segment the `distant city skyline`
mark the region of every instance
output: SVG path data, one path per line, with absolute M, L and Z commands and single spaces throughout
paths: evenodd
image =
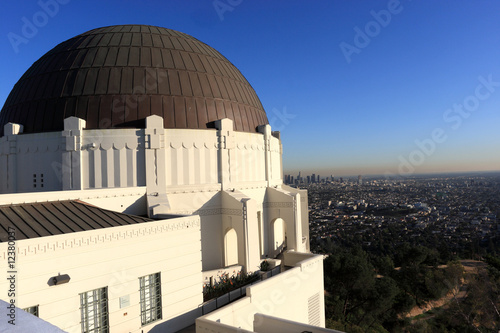
M 3 35 L 0 44 L 0 102 L 2 106 L 14 85 L 33 62 L 60 42 L 97 27 L 130 23 L 156 25 L 185 32 L 214 47 L 238 67 L 253 87 L 261 100 L 273 130 L 280 131 L 284 149 L 283 165 L 285 174 L 299 172 L 350 176 L 374 174 L 410 175 L 426 173 L 500 170 L 500 62 L 500 22 L 498 18 L 500 3 L 490 0 L 480 2 L 466 1 L 453 3 L 398 0 L 344 2 L 320 0 L 313 4 L 300 1 L 275 2 L 263 1 L 174 1 L 154 2 L 134 1 L 43 1 L 4 3 L 0 24 Z
M 431 177 L 458 177 L 462 176 L 471 177 L 490 175 L 496 175 L 500 176 L 500 170 L 483 170 L 463 171 L 459 171 L 449 171 L 439 172 L 441 171 L 431 172 L 414 173 L 405 176 L 393 173 L 366 173 L 360 174 L 345 172 L 347 173 L 327 173 L 313 172 L 313 173 L 305 171 L 289 172 L 284 171 L 284 182 L 287 176 L 291 176 L 295 179 L 299 174 L 304 178 L 313 175 L 319 176 L 321 180 L 329 180 L 333 177 L 336 181 L 343 177 L 344 180 L 357 181 L 360 175 L 363 180 L 372 179 L 388 179 Z
M 285 165 L 284 174 L 288 174 L 296 176 L 300 171 L 303 174 L 310 175 L 314 173 L 321 176 L 321 178 L 332 175 L 340 177 L 356 177 L 360 174 L 364 176 L 382 176 L 405 177 L 419 175 L 457 173 L 477 173 L 500 172 L 499 169 L 480 168 L 473 165 L 468 169 L 459 167 L 455 168 L 446 166 L 441 169 L 440 168 L 418 169 L 421 171 L 409 173 L 400 173 L 396 170 L 387 168 L 373 168 L 369 167 L 365 168 L 360 167 L 332 169 L 325 168 L 323 169 L 306 168 L 302 169 L 286 169 Z

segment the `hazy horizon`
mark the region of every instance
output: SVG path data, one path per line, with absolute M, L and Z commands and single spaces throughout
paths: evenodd
M 399 178 L 427 176 L 443 176 L 448 175 L 452 176 L 465 175 L 494 175 L 498 174 L 500 177 L 500 170 L 468 170 L 446 171 L 434 171 L 415 173 L 407 174 L 403 174 L 387 172 L 372 173 L 364 172 L 347 172 L 334 173 L 330 172 L 326 169 L 322 172 L 315 171 L 311 169 L 311 170 L 284 171 L 284 175 L 288 175 L 297 176 L 300 171 L 302 177 L 307 177 L 314 173 L 317 177 L 319 175 L 321 179 L 328 177 L 332 175 L 336 178 L 341 177 L 351 177 L 356 178 L 360 175 L 366 178 L 380 178 L 384 177 L 395 178 Z
M 500 37 L 499 2 L 491 0 L 477 2 L 467 1 L 450 3 L 401 0 L 367 1 L 333 1 L 321 0 L 311 3 L 300 1 L 275 2 L 263 1 L 176 1 L 148 2 L 132 0 L 126 2 L 89 0 L 84 2 L 55 1 L 5 2 L 0 23 L 4 36 L 0 43 L 0 68 L 3 76 L 0 82 L 0 102 L 2 106 L 14 85 L 35 61 L 59 43 L 94 28 L 120 24 L 143 24 L 160 26 L 184 32 L 215 48 L 238 68 L 255 90 L 263 105 L 273 130 L 282 132 L 284 173 L 298 172 L 341 175 L 346 174 L 408 174 L 481 170 L 500 170 Z

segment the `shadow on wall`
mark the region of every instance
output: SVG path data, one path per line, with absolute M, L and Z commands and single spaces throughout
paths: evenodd
M 201 307 L 196 309 L 192 310 L 176 317 L 165 321 L 155 326 L 149 330 L 149 333 L 161 333 L 176 332 L 182 329 L 194 324 L 196 318 L 200 317 L 202 314 Z
M 201 227 L 201 236 L 202 260 L 203 270 L 219 268 L 224 266 L 223 249 L 223 239 L 221 211 L 222 203 L 222 195 L 220 191 L 210 198 L 203 196 L 211 192 L 199 192 L 194 194 L 192 200 L 192 206 L 197 210 L 192 214 L 196 215 L 200 215 Z
M 141 196 L 143 197 L 138 198 L 135 202 L 128 206 L 123 212 L 124 213 L 134 215 L 143 216 L 147 216 L 147 203 L 146 196 Z

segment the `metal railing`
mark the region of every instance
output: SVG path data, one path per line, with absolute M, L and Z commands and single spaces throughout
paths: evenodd
M 246 296 L 246 288 L 278 274 L 281 273 L 281 266 L 277 266 L 271 270 L 264 272 L 260 275 L 258 280 L 231 291 L 223 295 L 205 302 L 201 305 L 202 315 L 207 314 L 220 308 L 245 296 Z

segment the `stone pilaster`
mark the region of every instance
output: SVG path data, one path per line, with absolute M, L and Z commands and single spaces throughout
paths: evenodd
M 226 118 L 218 120 L 214 122 L 218 132 L 218 180 L 221 184 L 221 189 L 224 190 L 230 189 L 232 186 L 231 175 L 231 162 L 234 152 L 234 139 L 233 120 Z
M 264 134 L 265 156 L 265 179 L 267 183 L 267 186 L 270 186 L 272 175 L 272 168 L 271 151 L 271 147 L 270 140 L 272 135 L 271 126 L 267 124 L 268 125 L 262 125 L 257 128 L 259 132 Z
M 82 178 L 82 142 L 83 130 L 86 125 L 86 121 L 76 117 L 69 117 L 64 120 L 64 129 L 62 133 L 62 138 L 63 144 L 61 176 L 63 190 L 81 190 L 83 181 Z
M 146 183 L 147 191 L 148 213 L 151 218 L 162 214 L 166 214 L 170 213 L 171 209 L 166 193 L 166 173 L 170 171 L 166 169 L 165 133 L 163 125 L 163 118 L 156 115 L 146 117 L 145 140 Z
M 8 122 L 4 127 L 4 134 L 7 139 L 8 150 L 7 155 L 7 170 L 5 170 L 6 174 L 7 182 L 6 187 L 6 193 L 13 193 L 17 192 L 17 135 L 23 133 L 23 125 Z

